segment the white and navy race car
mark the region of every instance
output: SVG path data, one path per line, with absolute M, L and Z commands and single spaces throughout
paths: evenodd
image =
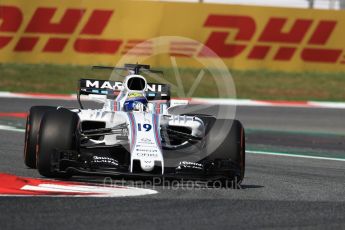
M 128 70 L 128 74 L 123 82 L 89 79 L 81 79 L 78 94 L 79 108 L 70 108 L 43 106 L 32 106 L 27 118 L 24 155 L 25 165 L 31 168 L 37 168 L 40 174 L 46 177 L 69 177 L 75 175 L 93 175 L 131 177 L 151 177 L 156 176 L 168 178 L 184 178 L 200 180 L 218 180 L 227 181 L 237 179 L 239 182 L 243 180 L 245 168 L 245 139 L 243 126 L 238 120 L 230 119 L 219 119 L 197 109 L 189 109 L 196 105 L 188 105 L 188 101 L 171 99 L 169 85 L 154 83 L 148 83 L 142 72 L 148 72 L 159 73 L 159 71 L 151 70 L 149 65 L 127 64 L 120 69 Z M 105 103 L 101 109 L 85 109 L 80 99 L 81 95 L 95 97 Z M 94 67 L 98 68 L 107 68 L 114 69 L 114 67 Z

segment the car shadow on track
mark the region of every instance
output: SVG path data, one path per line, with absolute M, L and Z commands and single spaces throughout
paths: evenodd
M 150 188 L 154 187 L 160 189 L 165 189 L 169 188 L 176 189 L 210 189 L 214 188 L 217 189 L 221 188 L 224 189 L 239 190 L 256 189 L 260 189 L 265 187 L 261 185 L 245 184 L 238 184 L 234 181 L 230 182 L 225 186 L 220 185 L 220 183 L 216 182 L 209 183 L 200 181 L 192 181 L 170 180 L 162 180 L 150 179 L 146 180 L 138 179 L 137 180 L 120 178 L 102 177 L 96 177 L 74 177 L 68 180 L 69 181 L 100 185 L 101 184 L 108 187 L 111 186 L 122 186 L 127 187 L 125 186 L 133 187 Z M 66 179 L 63 180 L 66 181 Z

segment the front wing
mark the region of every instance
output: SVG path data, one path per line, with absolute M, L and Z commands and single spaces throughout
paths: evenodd
M 200 180 L 223 180 L 234 179 L 240 175 L 240 168 L 235 163 L 230 160 L 211 160 L 204 159 L 199 162 L 181 162 L 177 167 L 171 168 L 165 168 L 164 174 L 161 174 L 162 170 L 158 169 L 151 172 L 129 172 L 129 165 L 121 165 L 113 166 L 109 165 L 106 167 L 91 167 L 90 162 L 77 160 L 79 153 L 74 151 L 57 150 L 53 159 L 52 166 L 52 170 L 56 172 L 66 173 L 72 176 L 107 176 L 119 178 L 146 179 L 154 178 L 177 179 Z

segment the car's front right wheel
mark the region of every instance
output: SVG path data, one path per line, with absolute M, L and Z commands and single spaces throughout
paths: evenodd
M 47 106 L 32 106 L 27 117 L 25 136 L 24 151 L 24 162 L 27 167 L 32 168 L 36 168 L 36 148 L 38 141 L 38 134 L 41 122 L 44 115 L 46 113 L 50 111 L 55 111 L 57 107 Z
M 70 111 L 62 108 L 55 111 L 52 111 L 45 114 L 41 123 L 38 140 L 38 144 L 36 154 L 37 154 L 36 158 L 37 162 L 36 163 L 39 173 L 43 176 L 52 178 L 53 177 L 68 177 L 67 173 L 62 173 L 55 170 L 52 164 L 53 162 L 53 157 L 56 152 L 60 150 L 76 150 L 78 146 L 77 136 L 78 128 L 79 118 L 77 114 Z

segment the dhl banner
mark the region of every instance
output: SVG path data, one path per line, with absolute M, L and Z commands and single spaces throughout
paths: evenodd
M 0 63 L 47 63 L 89 65 L 94 64 L 115 64 L 125 55 L 142 60 L 147 57 L 149 62 L 169 67 L 169 57 L 175 57 L 180 66 L 196 65 L 190 59 L 211 60 L 219 56 L 230 69 L 263 69 L 293 71 L 345 71 L 345 13 L 341 11 L 311 10 L 229 5 L 209 4 L 153 2 L 146 1 L 94 0 L 52 0 L 48 1 L 32 0 L 0 0 Z M 150 39 L 162 36 L 175 36 L 176 40 L 170 38 L 165 57 L 152 57 L 156 50 Z M 185 37 L 197 42 L 179 41 L 179 37 Z

